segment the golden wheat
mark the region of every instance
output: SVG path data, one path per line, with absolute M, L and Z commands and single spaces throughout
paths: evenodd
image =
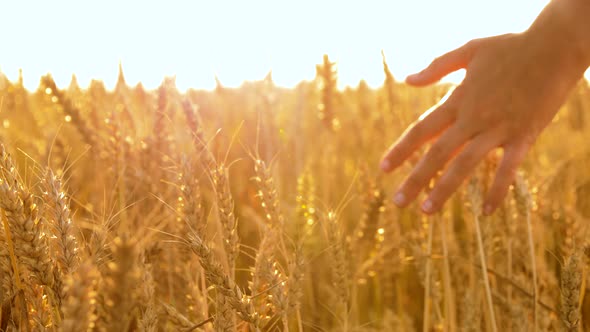
M 421 111 L 430 108 L 452 87 L 442 84 L 416 91 L 395 80 L 383 55 L 384 85 L 376 89 L 361 81 L 358 86 L 338 90 L 336 64 L 326 56 L 316 68 L 316 78 L 286 90 L 273 84 L 272 75 L 234 89 L 219 83 L 214 91 L 178 91 L 173 78 L 166 78 L 157 90 L 128 86 L 121 71 L 115 90 L 108 91 L 102 82 L 93 81 L 88 88 L 80 87 L 74 76 L 68 89 L 60 89 L 48 74 L 35 92 L 25 90 L 22 80 L 12 82 L 0 75 L 0 331 L 265 331 L 443 331 L 582 331 L 590 329 L 590 301 L 588 295 L 588 227 L 590 219 L 589 131 L 583 115 L 590 109 L 590 88 L 583 81 L 550 127 L 541 135 L 497 214 L 483 217 L 481 203 L 497 169 L 498 155 L 490 155 L 437 216 L 425 218 L 416 205 L 398 210 L 389 197 L 411 168 L 406 167 L 386 178 L 376 168 L 382 152 Z M 555 257 L 566 256 L 562 265 Z

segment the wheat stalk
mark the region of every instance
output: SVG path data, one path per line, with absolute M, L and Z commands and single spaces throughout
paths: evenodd
M 131 240 L 126 236 L 118 237 L 113 240 L 112 250 L 113 260 L 107 264 L 107 268 L 101 280 L 99 291 L 103 298 L 103 313 L 101 318 L 103 319 L 100 329 L 104 331 L 127 331 L 129 327 L 135 319 L 134 305 L 137 298 L 136 290 L 140 276 L 136 265 L 138 257 L 137 250 L 137 246 L 135 240 Z
M 529 252 L 531 261 L 533 282 L 533 314 L 535 332 L 538 328 L 538 306 L 537 302 L 538 294 L 538 289 L 537 268 L 535 250 L 533 236 L 533 228 L 531 218 L 532 199 L 528 190 L 528 186 L 523 176 L 520 173 L 516 175 L 515 181 L 514 194 L 517 205 L 517 209 L 520 215 L 526 217 Z
M 328 239 L 330 259 L 331 261 L 332 279 L 337 297 L 338 305 L 342 307 L 343 330 L 347 332 L 349 328 L 348 323 L 348 313 L 350 298 L 350 283 L 349 268 L 344 244 L 342 234 L 336 213 L 333 211 L 329 211 L 324 218 L 326 227 L 326 231 Z
M 62 328 L 62 332 L 86 332 L 93 326 L 97 318 L 95 312 L 97 292 L 97 284 L 100 276 L 95 266 L 89 263 L 84 263 L 76 270 L 75 274 L 69 277 L 66 282 L 66 291 L 69 295 L 63 305 L 64 318 Z
M 488 277 L 486 260 L 484 250 L 484 245 L 482 239 L 480 222 L 480 218 L 482 214 L 482 203 L 481 192 L 477 178 L 473 177 L 472 178 L 469 183 L 468 190 L 468 195 L 471 202 L 471 206 L 473 214 L 479 252 L 479 256 L 484 284 L 485 288 L 487 305 L 490 317 L 490 321 L 493 332 L 497 332 L 498 330 L 495 315 L 492 297 L 492 294 Z

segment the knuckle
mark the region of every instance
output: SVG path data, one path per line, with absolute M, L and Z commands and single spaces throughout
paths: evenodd
M 461 131 L 466 132 L 473 134 L 477 133 L 492 127 L 495 127 L 498 122 L 498 117 L 494 112 L 482 111 L 469 111 L 464 113 L 464 116 L 462 117 L 462 121 L 457 121 L 457 125 Z
M 429 66 L 431 69 L 434 68 L 439 67 L 444 61 L 444 56 L 438 56 L 433 59 Z
M 461 163 L 464 168 L 463 170 L 465 171 L 472 167 L 472 166 L 478 162 L 479 155 L 473 151 L 467 151 L 463 157 L 461 161 Z
M 463 178 L 460 174 L 464 174 L 458 166 L 455 170 L 449 173 L 445 182 L 443 186 L 447 190 L 454 185 L 457 185 L 461 183 Z
M 466 48 L 471 49 L 476 47 L 481 41 L 481 39 L 477 38 L 469 41 L 463 46 Z
M 477 112 L 472 112 L 472 119 L 476 121 L 477 123 L 488 126 L 497 123 L 499 119 L 498 116 L 498 112 L 488 110 L 484 109 Z
M 446 148 L 440 143 L 436 143 L 431 146 L 428 152 L 428 155 L 430 162 L 437 163 L 441 162 L 445 158 L 446 154 Z
M 462 47 L 462 48 L 467 49 L 471 49 L 473 48 L 475 43 L 475 39 L 471 40 L 465 43 Z
M 458 132 L 465 133 L 471 133 L 475 130 L 474 128 L 473 121 L 472 121 L 467 117 L 458 117 L 456 121 L 454 126 L 457 130 Z
M 522 130 L 522 126 L 519 126 L 516 121 L 510 121 L 504 123 L 497 128 L 499 133 L 502 137 L 505 140 L 514 138 L 515 134 Z
M 510 119 L 504 119 L 507 121 L 503 121 L 502 126 L 505 132 L 510 133 L 517 133 L 522 132 L 523 127 L 523 123 L 520 121 L 510 121 Z
M 478 156 L 472 151 L 466 151 L 457 157 L 456 166 L 456 172 L 453 173 L 458 176 L 461 174 L 464 174 L 471 169 L 474 164 L 477 163 L 477 158 Z
M 535 142 L 536 140 L 536 136 L 531 134 L 529 135 L 524 135 L 522 139 L 522 143 L 524 148 L 527 149 L 531 147 Z

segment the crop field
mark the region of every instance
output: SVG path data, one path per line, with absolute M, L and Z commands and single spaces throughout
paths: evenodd
M 390 201 L 395 190 L 412 168 L 411 162 L 392 174 L 384 175 L 378 167 L 382 153 L 413 122 L 451 89 L 449 83 L 418 89 L 395 80 L 383 58 L 384 84 L 374 89 L 362 81 L 356 87 L 339 89 L 336 65 L 326 56 L 317 66 L 316 78 L 288 89 L 277 86 L 269 76 L 231 89 L 218 82 L 216 89 L 179 91 L 173 78 L 165 78 L 156 90 L 126 84 L 122 69 L 116 87 L 108 91 L 100 80 L 81 88 L 73 77 L 70 86 L 57 86 L 50 74 L 41 78 L 37 90 L 26 91 L 21 78 L 11 82 L 0 72 L 0 331 L 426 331 L 590 331 L 589 261 L 590 177 L 590 86 L 581 81 L 560 112 L 530 151 L 503 205 L 490 218 L 481 214 L 481 200 L 493 178 L 501 150 L 489 155 L 438 215 L 426 217 L 416 204 L 401 210 Z

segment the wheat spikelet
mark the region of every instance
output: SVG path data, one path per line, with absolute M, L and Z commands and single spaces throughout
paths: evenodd
M 218 213 L 218 217 L 223 230 L 224 238 L 224 246 L 227 257 L 227 262 L 229 269 L 230 276 L 233 278 L 235 273 L 235 263 L 239 250 L 239 242 L 237 224 L 237 219 L 234 212 L 234 201 L 230 189 L 228 174 L 228 169 L 223 165 L 217 165 L 214 169 L 210 170 L 217 200 L 216 202 Z
M 302 248 L 296 247 L 293 253 L 292 257 L 289 261 L 289 277 L 287 280 L 287 289 L 288 293 L 287 298 L 288 298 L 289 306 L 297 311 L 300 310 L 301 304 L 301 300 L 304 294 L 303 287 L 303 283 L 305 275 L 305 260 Z
M 265 162 L 259 159 L 254 159 L 254 167 L 256 176 L 254 179 L 259 188 L 257 195 L 261 199 L 261 204 L 265 212 L 265 217 L 270 227 L 275 227 L 282 228 L 284 225 L 284 219 L 280 209 L 279 196 L 273 179 L 271 175 L 270 171 Z
M 259 297 L 260 301 L 255 298 L 252 300 L 258 304 L 258 313 L 267 321 L 275 315 L 281 315 L 286 321 L 289 307 L 288 293 L 286 289 L 287 279 L 283 274 L 275 258 L 274 253 L 278 239 L 278 230 L 274 228 L 265 229 L 262 241 L 256 256 L 252 276 L 252 291 L 255 297 Z
M 82 136 L 84 141 L 91 146 L 95 146 L 96 140 L 95 134 L 92 130 L 86 123 L 80 111 L 57 87 L 53 78 L 49 75 L 42 78 L 42 83 L 45 87 L 49 89 L 48 92 L 57 98 L 57 102 L 61 105 L 65 114 L 71 117 L 71 121 L 75 126 L 78 131 Z
M 165 231 L 174 234 L 187 234 L 194 232 L 202 237 L 206 236 L 207 226 L 200 184 L 195 173 L 193 159 L 183 156 L 178 163 L 178 169 L 177 180 L 175 184 L 176 190 L 176 211 L 175 222 L 171 222 L 165 226 Z M 175 307 L 184 312 L 191 309 L 186 307 L 197 306 L 198 309 L 190 311 L 194 312 L 202 312 L 207 317 L 207 312 L 206 299 L 201 299 L 202 295 L 200 293 L 199 286 L 194 284 L 198 279 L 193 276 L 195 266 L 190 265 L 182 266 L 171 262 L 174 268 L 164 268 L 167 275 L 169 292 L 172 298 L 176 288 L 174 285 L 179 284 L 188 284 L 190 290 L 185 298 L 173 303 Z M 170 253 L 169 260 L 185 262 L 191 262 L 192 253 L 188 247 L 182 246 L 175 251 Z M 181 287 L 178 294 L 187 293 Z M 189 316 L 190 319 L 195 320 L 200 317 Z M 195 299 L 190 297 L 195 295 Z
M 579 253 L 576 252 L 565 260 L 561 275 L 561 317 L 564 327 L 564 331 L 573 332 L 578 330 L 580 319 L 579 304 L 580 294 L 580 290 L 582 282 L 581 261 Z
M 4 303 L 14 296 L 18 288 L 15 283 L 15 276 L 13 270 L 10 254 L 8 247 L 9 245 L 6 239 L 4 226 L 0 224 L 0 304 Z
M 467 291 L 463 299 L 463 313 L 461 323 L 461 331 L 470 332 L 476 332 L 481 331 L 481 322 L 482 316 L 480 298 L 477 291 Z
M 198 155 L 202 165 L 207 169 L 211 168 L 216 163 L 214 158 L 207 146 L 206 141 L 201 124 L 202 124 L 202 119 L 200 118 L 198 110 L 194 108 L 192 104 L 187 98 L 182 101 L 182 106 L 187 122 L 188 127 L 191 133 L 193 139 L 193 143 Z
M 288 299 L 289 293 L 287 290 L 287 282 L 290 279 L 283 274 L 276 261 L 268 261 L 265 263 L 269 266 L 265 269 L 267 274 L 266 278 L 266 289 L 262 291 L 269 294 L 267 296 L 270 300 L 271 307 L 274 311 L 274 315 L 280 315 L 284 323 L 283 329 L 288 331 L 289 297 Z
M 327 213 L 326 220 L 328 239 L 331 250 L 330 251 L 332 260 L 333 280 L 339 296 L 339 300 L 343 303 L 347 303 L 349 296 L 349 275 L 345 249 L 343 245 L 342 233 L 340 229 L 336 213 L 331 211 Z
M 228 298 L 224 295 L 220 293 L 216 293 L 216 313 L 214 323 L 214 327 L 216 332 L 232 332 L 236 331 L 236 327 L 235 318 L 231 305 Z
M 514 197 L 516 202 L 517 210 L 521 216 L 526 216 L 530 211 L 532 207 L 532 198 L 528 188 L 528 185 L 522 173 L 517 173 L 514 183 Z
M 266 301 L 270 296 L 265 294 L 271 286 L 273 281 L 272 264 L 274 260 L 274 256 L 273 253 L 275 241 L 277 240 L 276 231 L 274 228 L 264 228 L 262 238 L 258 249 L 256 255 L 251 275 L 252 275 L 252 279 L 250 287 L 252 294 L 262 294 L 258 298 L 253 299 L 259 313 L 265 318 L 271 318 L 273 309 L 272 304 Z
M 150 264 L 144 264 L 143 269 L 143 287 L 141 297 L 144 307 L 142 310 L 141 315 L 138 321 L 138 327 L 141 332 L 158 332 L 158 316 L 155 304 L 155 284 L 152 273 L 152 268 Z
M 294 223 L 295 242 L 297 246 L 302 247 L 305 239 L 309 234 L 313 225 L 317 222 L 318 218 L 316 207 L 316 190 L 314 178 L 310 170 L 306 168 L 301 175 L 298 176 L 297 181 L 297 193 L 296 200 L 297 206 L 296 211 L 297 217 Z
M 349 265 L 346 255 L 345 247 L 341 229 L 335 212 L 329 211 L 325 217 L 325 224 L 329 247 L 330 264 L 332 273 L 332 281 L 336 295 L 336 302 L 337 306 L 342 307 L 342 313 L 343 327 L 344 331 L 348 331 L 348 313 L 350 298 L 350 286 Z
M 32 288 L 27 294 L 28 299 L 30 307 L 30 315 L 31 325 L 33 328 L 33 330 L 45 330 L 49 328 L 55 326 L 50 314 L 53 310 L 51 309 L 51 305 L 48 301 L 48 297 L 44 293 L 43 289 L 37 286 Z
M 54 283 L 53 265 L 48 254 L 47 238 L 43 232 L 44 220 L 40 214 L 39 207 L 31 193 L 19 182 L 17 173 L 11 158 L 6 151 L 3 145 L 0 145 L 0 167 L 2 175 L 0 182 L 0 206 L 4 211 L 14 243 L 15 254 L 18 259 L 20 264 L 24 265 L 32 274 L 38 284 L 53 287 Z
M 330 61 L 328 55 L 324 55 L 322 64 L 316 66 L 316 72 L 318 77 L 321 78 L 321 104 L 318 105 L 318 114 L 319 118 L 328 129 L 332 130 L 336 128 L 334 124 L 338 123 L 335 116 L 335 98 L 337 91 L 337 75 L 334 63 Z
M 507 324 L 510 329 L 516 331 L 529 331 L 529 324 L 528 319 L 522 319 L 526 316 L 526 312 L 525 308 L 520 301 L 512 301 L 497 294 L 495 294 L 494 297 L 498 305 L 503 308 L 507 318 Z
M 95 267 L 90 263 L 84 263 L 78 268 L 74 274 L 67 279 L 66 286 L 66 291 L 69 295 L 63 305 L 63 309 L 64 319 L 62 325 L 62 332 L 85 332 L 93 329 L 96 318 L 95 310 L 97 291 L 97 286 L 99 274 Z
M 118 114 L 117 110 L 112 110 L 107 115 L 104 121 L 105 125 L 106 136 L 101 147 L 102 151 L 98 154 L 109 168 L 108 170 L 114 178 L 116 178 L 119 182 L 123 180 L 118 178 L 123 175 L 124 165 L 125 159 L 128 155 L 125 150 L 123 129 Z
M 205 275 L 208 282 L 216 287 L 218 291 L 235 311 L 241 319 L 252 324 L 257 328 L 260 320 L 259 314 L 254 311 L 251 301 L 224 271 L 220 263 L 216 260 L 208 246 L 203 243 L 199 236 L 192 234 L 189 240 L 189 244 L 191 249 L 199 258 L 202 266 L 205 271 Z
M 191 161 L 186 158 L 182 158 L 180 162 L 180 170 L 178 176 L 178 181 L 179 195 L 177 201 L 177 211 L 179 214 L 178 220 L 179 224 L 178 227 L 179 233 L 184 233 L 191 230 L 195 231 L 199 234 L 204 234 L 205 226 L 203 223 L 203 211 L 201 193 L 199 181 L 196 177 Z
M 382 62 L 383 70 L 385 77 L 385 81 L 382 87 L 386 90 L 387 96 L 387 107 L 390 114 L 395 118 L 394 123 L 397 124 L 397 130 L 402 130 L 409 124 L 409 120 L 407 118 L 407 113 L 403 112 L 397 112 L 398 100 L 399 98 L 396 93 L 396 86 L 395 79 L 392 73 L 386 60 L 385 54 L 383 50 L 381 52 L 382 58 Z
M 192 276 L 189 280 L 189 293 L 186 297 L 188 303 L 187 312 L 191 313 L 190 317 L 193 320 L 201 319 L 205 321 L 208 320 L 213 321 L 214 319 L 210 314 L 208 291 L 209 290 L 203 269 L 199 266 L 190 265 L 188 273 L 191 273 Z M 199 270 L 195 275 L 194 271 L 195 268 Z M 200 263 L 196 262 L 194 263 L 198 264 Z
M 44 186 L 44 200 L 47 206 L 49 226 L 53 234 L 53 242 L 57 250 L 56 256 L 58 268 L 56 272 L 59 276 L 55 279 L 63 281 L 74 271 L 79 261 L 77 241 L 74 232 L 72 221 L 70 215 L 70 208 L 65 194 L 62 188 L 61 178 L 54 175 L 51 170 L 47 170 L 43 180 Z M 58 293 L 61 300 L 65 298 L 65 294 L 62 287 L 58 287 Z
M 361 266 L 355 266 L 357 276 L 364 267 L 368 277 L 372 270 L 376 272 L 382 289 L 383 301 L 386 303 L 395 303 L 397 307 L 397 312 L 396 316 L 403 316 L 401 297 L 398 290 L 401 286 L 401 279 L 396 276 L 404 270 L 403 262 L 405 254 L 401 244 L 404 238 L 401 233 L 399 208 L 395 207 L 392 201 L 386 199 L 383 203 L 383 215 L 379 220 L 375 236 L 374 253 L 363 262 Z
M 139 278 L 138 272 L 136 264 L 138 258 L 136 242 L 125 237 L 118 237 L 113 240 L 112 250 L 113 260 L 108 263 L 99 288 L 99 294 L 103 297 L 101 321 L 99 328 L 100 331 L 127 331 L 135 318 L 135 312 L 134 307 L 137 296 L 136 290 Z
M 359 191 L 362 201 L 362 213 L 360 219 L 351 234 L 349 244 L 349 249 L 353 256 L 353 264 L 357 265 L 365 259 L 370 253 L 375 245 L 378 245 L 374 241 L 377 236 L 377 225 L 379 225 L 381 215 L 384 210 L 384 202 L 385 196 L 383 190 L 379 188 L 375 181 L 367 174 L 368 172 L 365 166 L 361 171 L 361 187 Z
M 169 89 L 165 80 L 158 89 L 158 96 L 157 109 L 156 109 L 153 127 L 153 133 L 154 147 L 156 152 L 161 153 L 168 149 L 167 143 L 169 143 L 170 139 L 168 135 L 168 130 L 166 124 L 169 116 L 168 111 L 170 106 L 169 103 Z
M 254 179 L 258 188 L 257 196 L 261 199 L 261 204 L 264 210 L 268 228 L 264 232 L 263 238 L 258 252 L 256 258 L 253 281 L 254 281 L 256 292 L 262 291 L 266 288 L 270 288 L 269 293 L 275 312 L 283 316 L 284 329 L 287 329 L 287 311 L 289 307 L 289 292 L 286 291 L 286 282 L 275 256 L 273 250 L 286 256 L 287 255 L 283 237 L 284 221 L 280 206 L 278 192 L 272 177 L 270 171 L 265 162 L 259 159 L 254 159 L 254 167 L 256 176 Z M 292 284 L 293 288 L 297 286 Z
M 179 330 L 185 330 L 189 331 L 195 324 L 183 315 L 174 307 L 168 304 L 161 302 L 160 305 L 161 305 L 166 316 L 166 320 L 175 328 Z
M 410 318 L 404 315 L 400 316 L 395 314 L 392 310 L 386 310 L 383 321 L 382 326 L 378 331 L 398 331 L 411 332 L 416 331 L 412 323 Z

